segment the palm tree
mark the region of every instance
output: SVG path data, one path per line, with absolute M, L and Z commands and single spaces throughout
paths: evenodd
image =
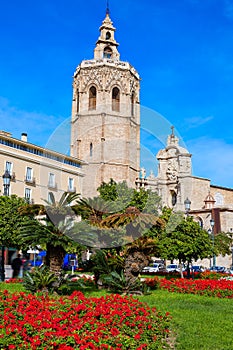
M 138 208 L 132 207 L 128 207 L 124 213 L 116 213 L 107 217 L 100 223 L 101 227 L 114 228 L 125 226 L 126 230 L 126 236 L 128 240 L 124 254 L 125 254 L 125 265 L 124 267 L 126 280 L 130 283 L 134 283 L 138 277 L 143 268 L 149 263 L 149 254 L 156 251 L 158 240 L 157 238 L 152 238 L 147 235 L 147 233 L 151 228 L 160 229 L 165 225 L 164 220 L 160 218 L 153 214 L 149 214 L 140 212 Z
M 70 222 L 75 219 L 75 213 L 72 209 L 71 203 L 79 197 L 79 194 L 71 194 L 64 191 L 59 201 L 55 201 L 54 195 L 51 198 L 51 203 L 45 200 L 46 204 L 45 206 L 41 205 L 30 205 L 21 209 L 21 214 L 30 216 L 43 215 L 41 222 L 33 219 L 21 227 L 20 237 L 21 241 L 31 246 L 37 246 L 35 245 L 45 246 L 46 250 L 46 265 L 49 266 L 50 270 L 57 275 L 61 272 L 61 268 L 65 254 L 68 248 L 74 246 L 74 241 L 66 235 L 66 231 L 70 226 Z
M 73 210 L 82 217 L 83 220 L 86 220 L 95 226 L 98 226 L 105 216 L 107 216 L 113 212 L 113 210 L 110 204 L 100 197 L 94 197 L 92 198 L 84 198 L 77 200 L 77 204 L 73 206 Z

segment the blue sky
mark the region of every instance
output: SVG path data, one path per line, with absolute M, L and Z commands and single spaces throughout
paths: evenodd
M 164 135 L 170 133 L 170 125 L 174 125 L 182 140 L 192 155 L 194 175 L 211 179 L 213 184 L 229 187 L 233 187 L 233 137 L 232 128 L 233 106 L 233 0 L 110 0 L 110 15 L 117 29 L 116 35 L 122 60 L 129 61 L 137 70 L 141 76 L 142 134 L 142 165 L 146 166 L 148 175 L 151 167 L 156 174 L 155 154 L 164 144 Z M 98 29 L 105 15 L 106 0 L 73 1 L 65 0 L 33 2 L 26 0 L 1 3 L 0 23 L 0 129 L 11 132 L 14 137 L 19 138 L 22 132 L 28 132 L 28 141 L 45 147 L 57 127 L 64 124 L 70 116 L 72 95 L 72 76 L 77 65 L 84 59 L 93 58 L 93 50 L 99 34 Z M 151 119 L 144 117 L 150 109 Z

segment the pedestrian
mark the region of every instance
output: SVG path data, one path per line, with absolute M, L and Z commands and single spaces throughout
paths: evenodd
M 19 253 L 15 259 L 14 258 L 11 265 L 13 270 L 13 273 L 12 278 L 17 278 L 19 275 L 21 266 L 23 265 L 22 258 L 21 260 L 20 255 Z

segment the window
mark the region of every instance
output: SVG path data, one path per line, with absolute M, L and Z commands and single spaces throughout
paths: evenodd
M 89 91 L 89 110 L 95 110 L 96 108 L 96 98 L 97 94 L 96 89 L 94 86 L 92 86 Z
M 203 226 L 203 219 L 200 217 L 198 217 L 198 222 L 201 228 L 203 228 L 204 224 Z
M 26 181 L 31 182 L 32 182 L 32 168 L 28 167 L 26 169 Z
M 12 174 L 12 163 L 8 161 L 6 161 L 6 165 L 5 170 L 6 170 L 10 173 L 8 174 Z
M 25 188 L 25 198 L 28 203 L 31 203 L 31 189 L 29 188 Z
M 54 188 L 55 186 L 55 175 L 53 173 L 49 173 L 49 177 L 48 186 Z
M 48 202 L 51 204 L 53 204 L 55 200 L 54 197 L 53 193 L 51 192 L 49 192 L 48 195 Z
M 112 56 L 112 49 L 111 48 L 107 46 L 108 47 L 105 47 L 103 54 L 103 58 L 109 58 L 109 60 Z
M 175 191 L 171 191 L 171 196 L 172 206 L 175 206 L 177 202 L 177 195 Z
M 111 37 L 111 33 L 108 31 L 106 34 L 106 40 L 109 40 Z
M 77 100 L 76 112 L 79 113 L 79 90 L 77 90 L 77 99 L 76 102 Z
M 69 178 L 68 181 L 68 191 L 74 191 L 74 179 L 73 178 Z
M 135 94 L 136 93 L 132 92 L 131 99 L 131 116 L 134 116 L 134 106 L 135 98 Z
M 115 111 L 119 111 L 120 109 L 120 90 L 116 87 L 114 87 L 112 91 L 112 110 Z
M 93 145 L 94 144 L 90 143 L 90 157 L 92 157 L 93 153 Z

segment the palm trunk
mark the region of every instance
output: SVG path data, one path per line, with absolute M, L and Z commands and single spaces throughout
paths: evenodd
M 141 251 L 132 251 L 126 256 L 125 263 L 125 275 L 127 282 L 132 283 L 134 283 L 137 279 L 143 268 L 149 264 L 149 260 L 147 256 Z
M 56 247 L 51 244 L 47 244 L 46 264 L 47 265 L 49 266 L 51 272 L 52 272 L 58 277 L 60 276 L 62 269 L 63 260 L 66 252 L 65 252 L 64 248 L 60 246 L 56 246 Z

